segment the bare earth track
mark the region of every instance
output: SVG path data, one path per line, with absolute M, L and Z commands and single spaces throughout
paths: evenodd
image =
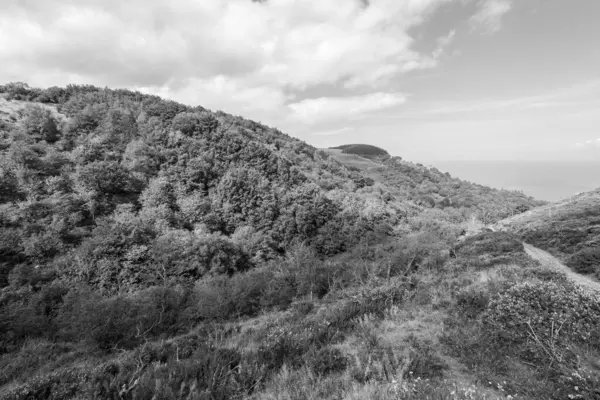
M 600 292 L 600 283 L 593 280 L 583 275 L 576 273 L 566 266 L 553 256 L 547 252 L 526 243 L 524 243 L 525 249 L 528 255 L 534 259 L 539 261 L 544 267 L 560 271 L 567 275 L 569 279 L 573 281 L 577 284 L 585 288 L 593 291 Z

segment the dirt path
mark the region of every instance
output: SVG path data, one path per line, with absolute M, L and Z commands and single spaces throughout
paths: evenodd
M 547 252 L 526 243 L 524 243 L 525 249 L 528 255 L 534 259 L 538 260 L 545 267 L 563 272 L 573 281 L 584 288 L 600 292 L 600 283 L 593 280 L 583 275 L 576 273 L 566 266 L 553 256 Z

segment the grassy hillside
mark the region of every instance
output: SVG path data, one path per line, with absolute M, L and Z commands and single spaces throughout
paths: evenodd
M 409 199 L 418 205 L 427 208 L 443 209 L 448 213 L 465 216 L 474 216 L 484 224 L 488 224 L 513 215 L 517 214 L 547 203 L 536 200 L 517 191 L 499 190 L 459 179 L 432 167 L 428 167 L 403 160 L 399 157 L 394 157 L 384 160 L 370 160 L 357 154 L 349 155 L 337 150 L 328 150 L 329 154 L 338 161 L 349 168 L 360 171 L 370 177 L 376 182 L 384 186 L 385 190 L 399 198 Z
M 584 274 L 593 274 L 600 278 L 600 189 L 594 191 L 580 194 L 566 200 L 535 209 L 529 212 L 498 222 L 497 228 L 511 231 L 522 237 L 525 241 L 550 252 L 562 260 L 575 271 Z
M 321 151 L 269 127 L 221 112 L 188 106 L 135 92 L 82 86 L 36 89 L 23 84 L 1 85 L 0 170 L 0 399 L 542 399 L 595 398 L 600 388 L 600 325 L 599 298 L 580 290 L 563 275 L 544 269 L 528 256 L 517 236 L 490 232 L 458 240 L 474 219 L 495 218 L 534 206 L 536 202 L 517 193 L 492 191 L 397 159 L 359 169 L 336 160 L 340 151 Z M 456 206 L 439 200 L 454 195 L 471 199 L 473 204 Z

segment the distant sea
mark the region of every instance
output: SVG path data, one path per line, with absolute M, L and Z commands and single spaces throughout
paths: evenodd
M 600 187 L 600 161 L 563 162 L 545 161 L 442 161 L 430 164 L 443 172 L 448 172 L 454 177 L 480 184 L 500 189 L 519 190 L 537 199 L 551 201 L 555 201 L 569 197 L 579 192 L 589 191 Z

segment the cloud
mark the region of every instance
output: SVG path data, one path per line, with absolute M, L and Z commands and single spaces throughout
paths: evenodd
M 563 115 L 567 115 L 564 109 L 571 107 L 587 106 L 597 103 L 600 92 L 600 79 L 594 79 L 534 95 L 502 99 L 480 99 L 476 101 L 461 101 L 438 103 L 432 103 L 419 109 L 407 110 L 397 117 L 414 116 L 431 117 L 431 115 L 457 114 L 468 113 L 508 111 L 526 111 L 530 112 L 537 109 L 548 109 L 560 107 Z M 579 109 L 570 115 L 577 116 L 586 115 L 587 111 Z
M 377 93 L 392 80 L 409 71 L 435 67 L 441 51 L 428 54 L 414 50 L 412 30 L 424 22 L 439 6 L 453 0 L 270 0 L 262 1 L 240 0 L 180 0 L 169 2 L 154 0 L 51 0 L 37 1 L 3 0 L 0 24 L 0 81 L 25 81 L 38 86 L 63 85 L 67 83 L 88 83 L 102 86 L 127 87 L 165 95 L 177 100 L 275 120 L 288 111 L 309 115 L 323 114 L 310 109 L 310 105 L 325 103 L 335 109 L 335 100 L 315 99 L 289 107 L 300 92 L 312 87 L 328 85 L 346 90 L 346 94 L 372 93 L 376 101 L 384 101 Z M 363 105 L 354 110 L 370 112 L 370 108 Z
M 289 107 L 293 112 L 296 119 L 309 124 L 331 120 L 342 119 L 358 119 L 370 113 L 385 109 L 389 109 L 402 104 L 406 101 L 406 96 L 399 93 L 388 93 L 379 92 L 361 96 L 341 97 L 324 97 L 313 99 L 308 99 L 298 102 L 290 104 Z
M 452 29 L 447 35 L 440 37 L 436 40 L 437 44 L 437 47 L 432 54 L 435 59 L 442 55 L 446 48 L 447 47 L 452 43 L 454 39 L 456 34 L 456 30 Z
M 600 149 L 600 138 L 599 138 L 595 140 L 588 140 L 584 142 L 579 142 L 574 145 L 576 149 L 584 150 L 595 149 Z
M 313 136 L 333 136 L 354 131 L 354 129 L 349 127 L 342 127 L 344 128 L 330 130 L 320 131 L 312 133 Z
M 471 26 L 473 30 L 479 30 L 485 34 L 492 34 L 500 30 L 502 23 L 502 19 L 506 13 L 510 11 L 512 7 L 512 0 L 480 0 L 477 11 L 470 19 Z

